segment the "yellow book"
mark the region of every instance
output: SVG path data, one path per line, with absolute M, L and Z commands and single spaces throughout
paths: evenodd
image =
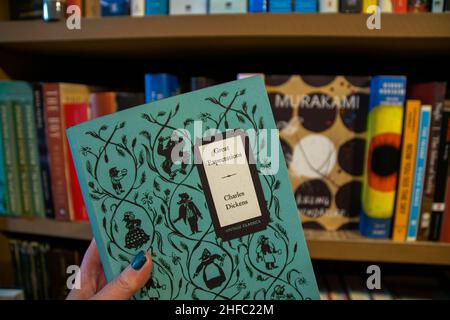
M 378 1 L 376 0 L 363 0 L 362 5 L 363 13 L 370 13 L 368 14 L 374 13 L 374 11 L 369 9 L 370 6 L 376 6 L 378 5 Z
M 395 211 L 393 233 L 392 239 L 398 241 L 405 241 L 407 232 L 409 215 L 409 211 L 412 193 L 412 188 L 414 177 L 414 167 L 417 144 L 418 130 L 419 123 L 421 102 L 418 100 L 407 100 L 403 132 L 403 140 L 401 154 L 401 162 L 399 174 Z

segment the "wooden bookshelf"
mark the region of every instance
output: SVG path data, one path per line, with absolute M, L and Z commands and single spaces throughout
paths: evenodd
M 389 240 L 375 240 L 362 237 L 355 231 L 326 232 L 313 230 L 305 230 L 305 234 L 312 259 L 322 260 L 362 261 L 373 262 L 383 262 L 440 265 L 450 265 L 450 244 L 427 242 L 396 242 Z M 16 218 L 0 217 L 0 232 L 12 234 L 23 234 L 89 241 L 92 237 L 89 224 L 84 222 L 65 222 L 46 219 L 28 218 Z
M 33 54 L 69 55 L 148 56 L 175 54 L 181 54 L 176 49 L 183 49 L 183 54 L 194 53 L 228 52 L 232 53 L 243 52 L 279 52 L 280 48 L 284 51 L 307 51 L 330 50 L 334 52 L 371 53 L 376 49 L 378 53 L 429 53 L 446 54 L 450 52 L 450 14 L 424 14 L 383 14 L 381 18 L 381 30 L 369 30 L 366 26 L 367 15 L 359 14 L 260 14 L 228 15 L 129 17 L 116 17 L 83 19 L 81 30 L 68 30 L 64 22 L 48 23 L 41 21 L 0 21 L 0 50 L 22 51 Z

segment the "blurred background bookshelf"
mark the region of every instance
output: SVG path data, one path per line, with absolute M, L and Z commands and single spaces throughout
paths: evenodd
M 381 13 L 381 30 L 370 30 L 366 27 L 367 15 L 360 13 L 286 13 L 150 16 L 84 17 L 81 21 L 81 30 L 68 30 L 64 21 L 46 22 L 41 19 L 34 20 L 10 21 L 8 1 L 0 1 L 0 78 L 33 82 L 47 82 L 60 81 L 98 86 L 115 91 L 143 92 L 144 74 L 165 72 L 177 75 L 181 82 L 189 82 L 191 75 L 213 77 L 218 83 L 235 79 L 239 72 L 253 72 L 271 74 L 363 75 L 392 74 L 405 75 L 409 81 L 447 81 L 447 100 L 449 96 L 450 70 L 450 13 Z M 433 275 L 448 271 L 450 264 L 450 244 L 430 241 L 400 242 L 387 239 L 372 239 L 364 237 L 356 230 L 329 231 L 305 229 L 305 234 L 316 271 L 333 268 L 342 269 L 375 264 L 386 265 L 419 278 L 424 274 Z M 82 254 L 92 236 L 88 221 L 60 221 L 52 219 L 31 217 L 0 217 L 0 270 L 0 286 L 11 286 L 14 279 L 7 238 L 48 242 L 60 247 L 75 248 Z

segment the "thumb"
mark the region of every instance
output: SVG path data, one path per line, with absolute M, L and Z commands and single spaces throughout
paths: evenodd
M 140 251 L 134 258 L 130 265 L 117 277 L 94 296 L 91 298 L 97 300 L 127 300 L 129 299 L 146 284 L 149 279 L 152 266 L 152 260 L 150 255 L 148 252 Z

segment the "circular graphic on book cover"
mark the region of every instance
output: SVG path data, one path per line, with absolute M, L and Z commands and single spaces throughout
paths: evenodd
M 352 217 L 358 217 L 360 213 L 361 207 L 361 202 L 359 199 L 361 193 L 361 189 L 362 185 L 360 181 L 352 181 L 340 187 L 336 193 L 335 198 L 335 202 L 336 206 L 341 214 L 345 216 Z
M 332 200 L 332 196 L 330 191 L 327 185 L 321 180 L 316 179 L 314 180 L 310 180 L 303 183 L 299 186 L 295 192 L 295 197 L 298 209 L 303 214 L 309 217 L 319 217 L 325 214 L 330 207 Z
M 281 130 L 286 127 L 289 123 L 292 117 L 292 104 L 291 97 L 280 92 L 275 92 L 268 94 L 272 110 L 276 115 L 277 113 L 276 124 L 278 129 Z
M 361 138 L 354 138 L 346 142 L 339 148 L 338 155 L 338 162 L 340 167 L 346 172 L 354 176 L 358 176 L 363 174 L 364 165 L 364 161 L 362 161 L 361 156 L 365 151 L 365 140 Z

